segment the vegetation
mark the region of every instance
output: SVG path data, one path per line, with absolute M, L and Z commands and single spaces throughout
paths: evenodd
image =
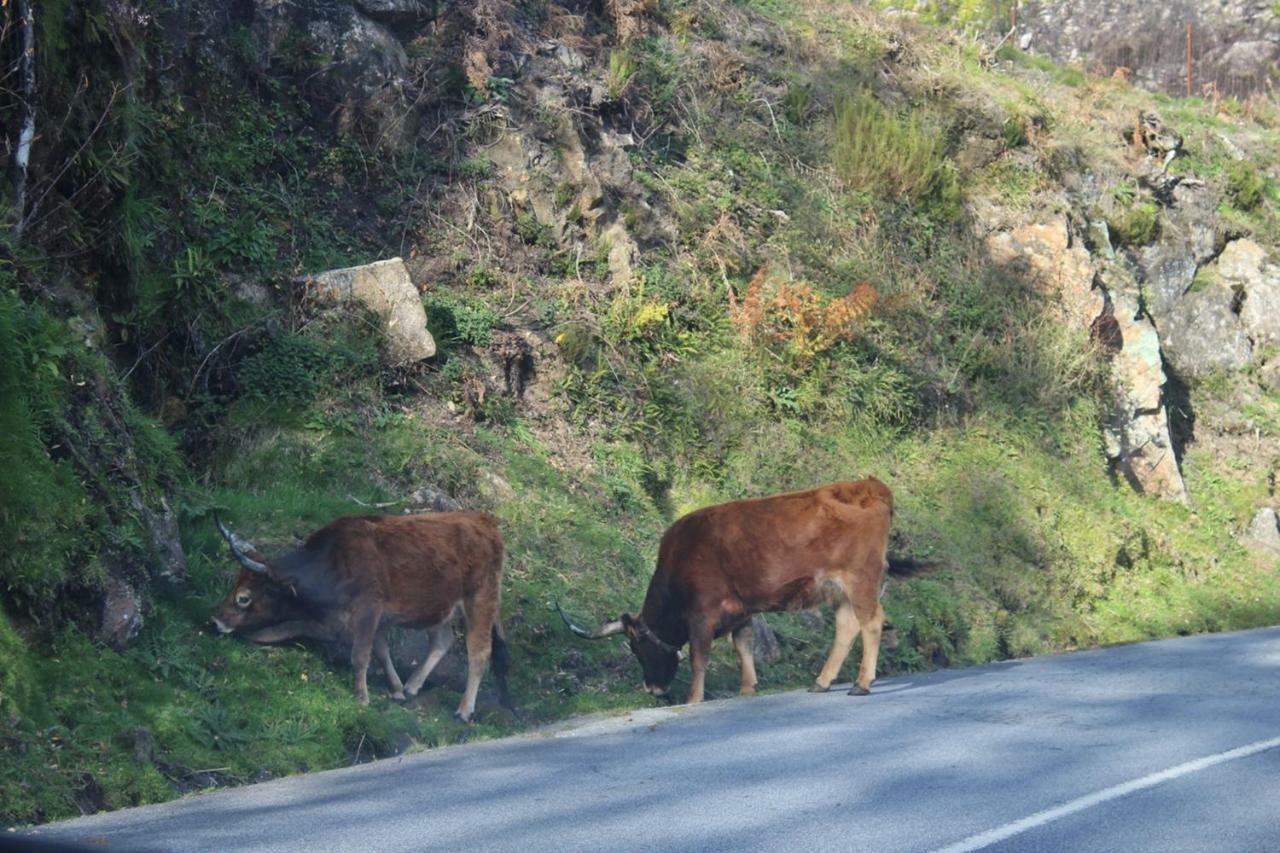
M 1182 460 L 1192 506 L 1161 503 L 1110 479 L 1097 437 L 1107 404 L 1107 361 L 1040 291 L 991 261 L 974 218 L 995 208 L 1022 222 L 1063 218 L 1066 182 L 1104 186 L 1094 201 L 1121 250 L 1157 239 L 1164 213 L 1125 134 L 1152 96 L 1019 53 L 951 43 L 851 6 L 664 0 L 630 44 L 592 53 L 614 25 L 593 18 L 564 22 L 552 4 L 524 2 L 508 23 L 538 36 L 503 47 L 499 27 L 464 64 L 468 4 L 457 4 L 407 52 L 422 93 L 408 143 L 397 148 L 329 115 L 307 45 L 287 43 L 264 70 L 245 31 L 227 36 L 246 50 L 202 61 L 200 86 L 131 86 L 132 56 L 165 49 L 151 29 L 127 27 L 93 2 L 79 18 L 47 3 L 45 117 L 71 115 L 33 172 L 50 217 L 0 261 L 0 542 L 0 658 L 0 819 L 18 825 L 509 732 L 579 713 L 636 707 L 635 666 L 623 644 L 575 642 L 557 622 L 553 600 L 587 619 L 639 608 L 662 530 L 680 514 L 710 503 L 875 473 L 898 495 L 894 550 L 942 560 L 944 570 L 891 587 L 884 603 L 904 642 L 881 656 L 887 674 L 1277 621 L 1280 584 L 1234 537 L 1269 494 L 1268 472 L 1241 442 L 1189 444 Z M 303 644 L 266 649 L 209 633 L 206 619 L 226 589 L 230 564 L 210 520 L 215 509 L 268 552 L 342 513 L 408 509 L 425 488 L 499 516 L 509 549 L 504 604 L 518 714 L 482 700 L 474 727 L 450 719 L 458 686 L 448 679 L 409 704 L 356 705 L 344 656 Z M 1157 103 L 1188 140 L 1171 172 L 1201 177 L 1223 193 L 1223 220 L 1265 242 L 1279 238 L 1274 163 L 1238 164 L 1216 135 L 1236 132 L 1275 152 L 1280 123 L 1192 100 Z M 358 312 L 316 312 L 295 282 L 306 273 L 395 255 L 410 263 L 440 355 L 419 369 L 383 367 L 373 319 Z M 507 72 L 503 53 L 552 37 L 582 49 L 585 76 L 605 94 L 591 109 Z M 763 689 L 800 687 L 812 678 L 830 646 L 831 614 L 770 615 L 784 653 L 759 669 Z M 144 629 L 132 646 L 114 649 L 95 637 L 96 603 L 108 578 L 124 574 L 143 592 Z M 132 493 L 174 504 L 189 564 L 185 585 L 162 582 Z M 1280 438 L 1280 399 L 1264 390 L 1233 415 L 1237 435 Z M 999 3 L 939 5 L 938 19 L 978 25 L 1008 13 Z M 737 690 L 731 649 L 719 644 L 707 684 L 713 699 Z M 1192 387 L 1195 406 L 1224 406 L 1236 377 Z M 77 95 L 79 61 L 102 68 L 102 85 Z M 514 158 L 500 142 L 514 132 L 537 156 Z M 569 146 L 571 130 L 601 148 Z M 530 346 L 531 374 L 512 341 Z

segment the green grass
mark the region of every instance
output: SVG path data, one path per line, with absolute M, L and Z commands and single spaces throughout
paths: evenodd
M 1277 621 L 1280 591 L 1272 570 L 1242 550 L 1234 537 L 1269 494 L 1263 467 L 1193 447 L 1183 461 L 1192 508 L 1147 499 L 1108 479 L 1098 440 L 1106 369 L 1080 329 L 1068 329 L 1026 282 L 990 266 L 965 202 L 994 201 L 1020 218 L 1062 216 L 1059 182 L 1086 165 L 1119 191 L 1106 201 L 1116 242 L 1137 246 L 1154 238 L 1159 218 L 1127 167 L 1119 132 L 1150 98 L 1003 47 L 1006 70 L 989 71 L 972 50 L 916 35 L 864 12 L 758 1 L 663 7 L 673 22 L 594 69 L 648 135 L 627 151 L 637 178 L 618 210 L 633 227 L 658 219 L 671 229 L 645 242 L 631 282 L 608 281 L 608 241 L 584 231 L 578 256 L 534 220 L 504 208 L 494 165 L 478 146 L 383 157 L 330 133 L 287 88 L 244 95 L 223 89 L 186 111 L 162 104 L 132 120 L 149 128 L 155 173 L 132 184 L 118 212 L 129 285 L 116 323 L 143 342 L 170 327 L 214 341 L 252 329 L 217 368 L 235 390 L 193 396 L 171 436 L 130 407 L 125 418 L 152 489 L 163 483 L 178 503 L 191 577 L 185 588 L 156 591 L 141 638 L 123 653 L 97 645 L 75 623 L 35 626 L 21 607 L 0 620 L 0 820 L 17 825 L 170 798 L 193 788 L 250 781 L 512 732 L 582 712 L 617 711 L 653 701 L 633 689 L 639 670 L 622 642 L 580 643 L 558 623 L 554 600 L 588 622 L 639 609 L 663 529 L 681 513 L 716 502 L 876 474 L 898 495 L 895 548 L 945 564 L 936 574 L 892 584 L 884 604 L 905 642 L 882 655 L 884 675 Z M 485 703 L 471 728 L 451 720 L 457 693 L 439 686 L 408 707 L 391 702 L 375 673 L 371 707 L 355 703 L 349 665 L 299 643 L 269 649 L 210 634 L 206 624 L 233 567 L 210 521 L 214 509 L 269 552 L 341 514 L 400 499 L 426 485 L 499 516 L 509 549 L 503 600 L 518 717 Z M 49 451 L 66 411 L 105 447 L 117 448 L 93 407 L 66 408 L 84 374 L 109 380 L 113 370 L 81 345 L 76 326 L 42 311 L 8 278 L 0 279 L 0 429 L 17 439 L 1 446 L 0 532 L 27 545 L 21 564 L 0 563 L 6 592 L 98 578 L 104 542 L 126 553 L 137 533 L 126 512 L 110 516 L 99 495 L 119 493 Z M 267 281 L 404 251 L 409 244 L 453 262 L 453 272 L 434 273 L 423 302 L 441 353 L 433 370 L 384 371 L 366 317 L 308 322 L 292 303 L 269 315 L 227 296 L 227 274 Z M 738 335 L 726 307 L 761 265 L 829 300 L 868 280 L 880 298 L 855 335 L 796 365 Z M 1175 102 L 1164 117 L 1188 125 L 1190 153 L 1173 166 L 1213 180 L 1248 233 L 1269 234 L 1279 199 L 1263 171 L 1229 167 L 1205 134 L 1232 129 L 1200 102 Z M 769 616 L 782 641 L 782 659 L 759 667 L 762 690 L 797 688 L 810 682 L 830 647 L 831 614 Z M 537 351 L 539 394 L 519 404 L 503 396 L 489 345 L 506 324 L 549 341 Z M 731 39 L 746 80 L 719 92 L 706 86 L 698 39 Z M 184 397 L 197 377 L 190 349 L 162 349 L 164 393 Z M 449 230 L 430 218 L 453 192 L 475 193 L 475 231 Z M 967 175 L 951 160 L 967 127 L 989 135 L 994 159 Z M 717 645 L 707 688 L 717 698 L 737 691 L 737 662 L 724 642 Z M 1240 410 L 1261 436 L 1280 433 L 1280 404 L 1271 393 Z M 1194 388 L 1196 406 L 1229 405 L 1234 379 L 1223 377 Z M 972 24 L 997 7 L 973 2 L 952 12 Z M 155 761 L 134 757 L 138 729 L 154 737 Z M 547 184 L 562 207 L 581 188 Z M 184 471 L 173 442 L 191 450 Z

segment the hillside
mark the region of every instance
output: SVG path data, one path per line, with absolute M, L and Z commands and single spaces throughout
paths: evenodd
M 708 0 L 429 3 L 411 0 L 57 2 L 37 7 L 33 154 L 22 177 L 11 143 L 0 280 L 0 670 L 0 821 L 20 825 L 509 732 L 579 713 L 647 705 L 625 645 L 575 641 L 558 621 L 553 600 L 587 621 L 639 608 L 662 530 L 680 514 L 711 503 L 875 474 L 896 492 L 895 550 L 942 562 L 939 572 L 891 585 L 884 603 L 903 643 L 881 655 L 883 673 L 945 667 L 1155 637 L 1274 624 L 1280 615 L 1276 481 L 1280 452 L 1280 106 L 1265 97 L 1169 99 L 986 41 L 841 3 Z M 504 605 L 518 715 L 497 708 L 486 681 L 475 726 L 453 722 L 460 668 L 448 660 L 439 685 L 405 706 L 376 689 L 371 707 L 357 705 L 344 656 L 305 646 L 265 648 L 212 635 L 206 626 L 233 566 L 211 520 L 214 509 L 269 553 L 342 513 L 457 507 L 495 512 L 509 544 Z M 320 293 L 317 273 L 402 257 L 437 351 L 429 359 L 397 364 L 377 315 Z M 830 646 L 831 614 L 770 615 L 782 654 L 759 668 L 763 690 L 807 685 Z M 733 695 L 737 667 L 725 642 L 708 673 L 711 697 Z M 5 6 L 4 67 L 21 68 L 17 2 Z M 7 140 L 21 134 L 23 86 L 0 92 Z M 400 658 L 422 654 L 417 637 L 400 636 Z

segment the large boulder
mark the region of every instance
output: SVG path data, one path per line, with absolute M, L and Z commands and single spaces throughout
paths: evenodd
M 1063 319 L 1082 329 L 1087 329 L 1104 308 L 1104 298 L 1101 291 L 1094 286 L 1094 273 L 1089 253 L 1078 240 L 1074 240 L 1066 222 L 1059 222 L 1025 225 L 987 237 L 987 248 L 991 260 L 1008 273 L 1028 281 L 1046 298 L 1054 301 Z
M 1238 301 L 1240 321 L 1254 349 L 1280 347 L 1280 266 L 1269 262 L 1265 250 L 1251 239 L 1240 239 L 1227 244 L 1214 265 L 1213 273 L 1218 282 L 1229 290 Z
M 1252 346 L 1240 317 L 1233 309 L 1235 297 L 1231 289 L 1215 281 L 1185 295 L 1158 320 L 1164 353 L 1170 365 L 1179 376 L 1191 378 L 1200 377 L 1216 372 L 1234 372 L 1248 365 L 1252 358 Z
M 362 304 L 382 320 L 387 344 L 385 354 L 387 362 L 393 366 L 413 364 L 436 354 L 436 344 L 426 325 L 426 317 L 420 295 L 412 283 L 402 258 L 393 258 L 369 264 L 323 272 L 304 279 L 309 298 L 322 301 L 353 301 Z

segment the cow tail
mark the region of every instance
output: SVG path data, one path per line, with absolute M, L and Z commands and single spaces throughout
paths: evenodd
M 490 665 L 497 684 L 500 704 L 509 709 L 513 709 L 507 678 L 510 668 L 511 659 L 509 650 L 501 629 L 500 625 L 495 622 L 491 633 L 492 645 Z
M 923 561 L 908 557 L 896 556 L 891 554 L 887 556 L 888 574 L 899 577 L 908 577 L 941 568 L 942 564 L 938 561 L 930 560 Z

